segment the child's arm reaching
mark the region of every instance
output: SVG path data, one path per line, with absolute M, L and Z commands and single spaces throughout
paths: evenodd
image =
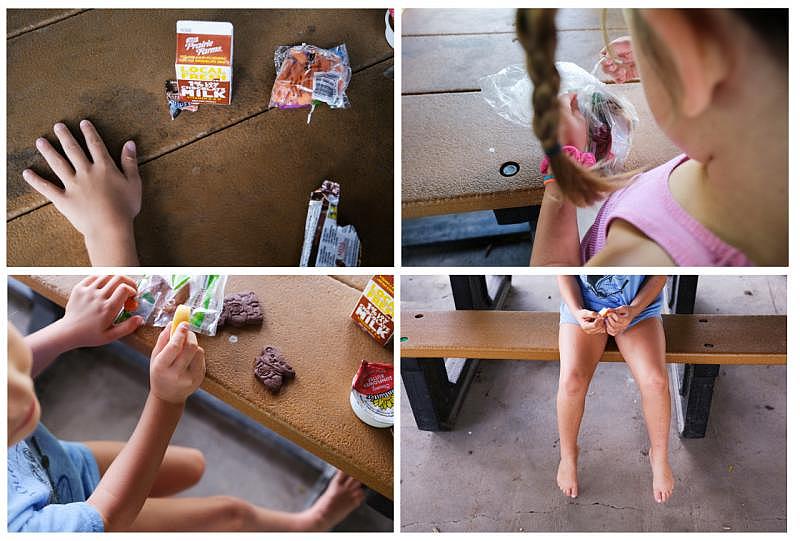
M 136 294 L 136 282 L 125 276 L 88 276 L 73 288 L 66 306 L 64 317 L 52 324 L 26 337 L 25 342 L 31 349 L 33 360 L 31 374 L 35 378 L 62 353 L 80 347 L 104 345 L 134 332 L 143 322 L 141 316 L 135 316 L 115 326 L 114 321 L 128 298 Z
M 130 439 L 110 466 L 87 502 L 98 510 L 103 519 L 106 531 L 118 531 L 128 529 L 141 510 L 150 492 L 170 440 L 184 409 L 185 400 L 201 385 L 205 372 L 204 350 L 198 346 L 196 336 L 188 330 L 188 323 L 182 323 L 170 339 L 170 327 L 165 328 L 159 337 L 151 358 L 150 375 L 151 388 L 141 417 Z
M 141 209 L 142 186 L 137 164 L 135 143 L 131 141 L 125 142 L 121 157 L 121 170 L 117 166 L 95 128 L 87 119 L 79 123 L 92 159 L 88 158 L 68 128 L 62 123 L 55 124 L 54 131 L 64 151 L 66 159 L 44 138 L 37 139 L 35 146 L 64 185 L 63 190 L 29 169 L 23 171 L 24 180 L 51 202 L 83 236 L 91 263 L 95 266 L 139 266 L 135 244 L 133 221 Z
M 548 184 L 545 188 L 535 232 L 530 265 L 535 266 L 567 266 L 574 267 L 581 266 L 580 247 L 580 240 L 577 221 L 577 213 L 575 205 L 563 196 L 557 186 L 557 182 Z

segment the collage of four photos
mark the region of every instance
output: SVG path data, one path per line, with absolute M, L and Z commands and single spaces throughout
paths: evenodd
M 7 532 L 370 532 L 388 535 L 482 532 L 784 532 L 790 495 L 787 387 L 787 319 L 790 287 L 789 92 L 789 8 L 542 8 L 436 7 L 157 9 L 121 6 L 104 8 L 6 8 L 6 124 Z M 582 275 L 584 266 L 618 274 Z

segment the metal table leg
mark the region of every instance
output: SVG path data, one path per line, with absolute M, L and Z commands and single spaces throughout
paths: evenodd
M 687 438 L 704 438 L 709 417 L 714 384 L 719 372 L 720 365 L 701 365 L 685 364 L 683 365 L 672 365 L 673 376 L 679 390 L 679 399 L 676 400 L 678 424 L 678 430 L 681 436 Z M 670 285 L 670 307 L 673 313 L 693 313 L 696 295 L 698 276 L 673 276 Z
M 451 430 L 462 405 L 467 391 L 477 369 L 478 359 L 467 359 L 448 367 L 444 359 L 432 359 L 402 358 L 401 363 L 401 375 L 417 426 L 420 430 L 435 431 Z M 488 277 L 480 275 L 450 276 L 452 290 L 456 309 L 497 309 L 503 304 L 511 283 L 511 276 Z

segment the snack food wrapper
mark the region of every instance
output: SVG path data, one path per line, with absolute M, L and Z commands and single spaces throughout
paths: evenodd
M 351 79 L 351 70 L 346 45 L 342 44 L 331 49 L 325 49 L 304 43 L 296 46 L 281 46 L 276 49 L 274 57 L 276 73 L 276 79 L 272 89 L 269 108 L 276 107 L 282 109 L 309 108 L 313 109 L 318 103 L 326 103 L 332 108 L 344 108 L 350 106 L 345 91 Z
M 178 84 L 176 80 L 167 80 L 165 83 L 165 92 L 172 121 L 183 111 L 195 112 L 199 109 L 198 105 L 180 101 L 180 96 L 178 88 Z
M 311 193 L 309 201 L 304 237 L 299 266 L 304 267 L 313 266 L 317 267 L 328 266 L 356 266 L 360 265 L 361 244 L 355 229 L 352 225 L 348 226 L 339 226 L 337 222 L 340 191 L 340 184 L 325 179 L 320 188 Z
M 191 331 L 210 336 L 215 336 L 223 306 L 225 285 L 227 281 L 227 275 L 145 275 L 137 284 L 136 306 L 132 312 L 124 308 L 114 322 L 123 321 L 135 315 L 143 317 L 145 324 L 160 327 L 170 326 L 176 309 L 181 304 L 189 306 L 192 312 L 189 320 Z
M 393 336 L 393 316 L 394 312 L 393 285 L 393 275 L 375 275 L 369 281 L 351 315 L 352 319 L 375 340 L 382 346 L 387 345 Z
M 613 93 L 610 87 L 576 64 L 568 62 L 555 62 L 561 81 L 559 95 L 572 92 L 576 93 L 578 107 L 587 122 L 589 148 L 579 150 L 591 152 L 595 157 L 599 166 L 613 171 L 620 169 L 630 151 L 633 132 L 638 121 L 636 110 L 628 100 Z M 506 67 L 495 74 L 479 78 L 482 96 L 499 115 L 509 121 L 522 126 L 531 127 L 533 116 L 532 99 L 533 85 L 523 64 L 517 64 Z
M 189 21 L 181 20 L 176 23 L 177 38 L 175 68 L 180 101 L 195 104 L 208 104 L 227 105 L 231 103 L 232 83 L 233 27 L 230 22 L 202 21 Z
M 393 368 L 392 364 L 372 363 L 363 360 L 353 380 L 350 395 L 350 401 L 353 411 L 360 420 L 371 426 L 379 428 L 388 428 L 394 425 L 394 399 Z

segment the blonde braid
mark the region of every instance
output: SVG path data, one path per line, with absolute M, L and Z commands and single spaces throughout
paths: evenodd
M 528 72 L 534 86 L 532 101 L 534 111 L 533 130 L 549 158 L 551 169 L 564 196 L 578 206 L 588 206 L 624 185 L 619 180 L 628 178 L 628 175 L 603 178 L 596 171 L 583 168 L 561 151 L 558 139 L 558 131 L 560 111 L 558 99 L 560 84 L 560 77 L 554 62 L 557 39 L 555 23 L 556 9 L 521 9 L 517 11 L 516 24 L 518 38 L 526 53 Z

